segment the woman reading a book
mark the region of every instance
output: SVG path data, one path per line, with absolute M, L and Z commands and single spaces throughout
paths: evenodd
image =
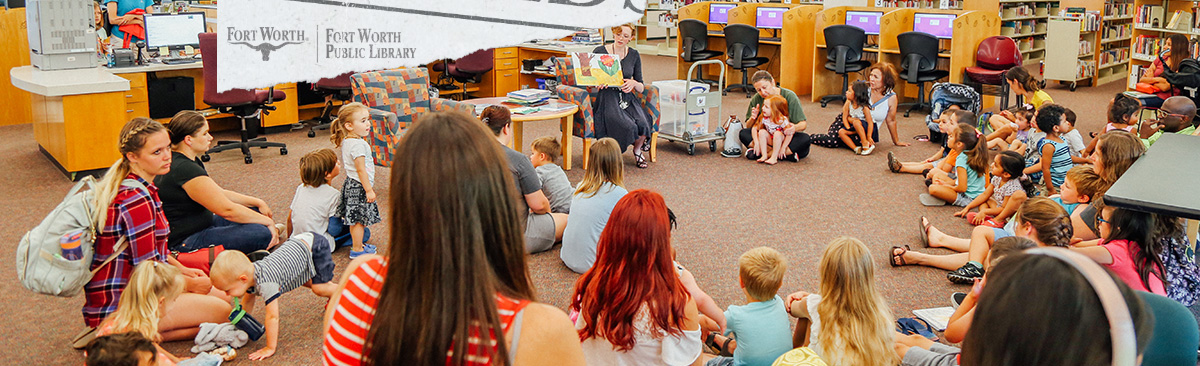
M 1190 57 L 1188 36 L 1180 34 L 1173 34 L 1168 37 L 1163 50 L 1150 66 L 1146 70 L 1144 74 L 1137 82 L 1149 84 L 1160 90 L 1152 97 L 1139 99 L 1143 106 L 1157 108 L 1161 106 L 1164 100 L 1172 96 L 1179 95 L 1179 90 L 1171 85 L 1162 75 L 1167 68 L 1177 72 L 1181 61 Z M 1172 52 L 1172 50 L 1180 50 L 1180 52 Z
M 649 138 L 653 131 L 650 125 L 650 116 L 639 101 L 637 94 L 643 92 L 645 86 L 643 82 L 641 60 L 638 51 L 627 46 L 634 32 L 632 25 L 625 24 L 612 29 L 614 36 L 614 43 L 595 48 L 592 53 L 617 55 L 620 60 L 623 81 L 621 85 L 613 87 L 603 87 L 596 93 L 593 108 L 595 115 L 595 135 L 597 139 L 607 137 L 615 139 L 623 152 L 632 143 L 637 167 L 647 169 L 647 161 L 643 153 L 650 150 Z

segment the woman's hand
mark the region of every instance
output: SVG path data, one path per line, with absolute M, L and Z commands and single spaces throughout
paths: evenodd
M 621 91 L 628 93 L 634 91 L 640 83 L 635 80 L 631 79 L 624 79 L 623 83 L 620 87 Z
M 143 19 L 140 15 L 135 15 L 129 14 L 131 15 L 126 15 L 118 17 L 118 25 L 139 24 L 143 24 Z
M 366 192 L 366 199 L 368 203 L 374 203 L 377 197 L 376 193 L 372 190 Z

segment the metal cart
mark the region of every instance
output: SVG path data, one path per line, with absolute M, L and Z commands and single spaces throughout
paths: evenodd
M 722 115 L 722 95 L 720 86 L 725 84 L 725 76 L 726 72 L 724 63 L 719 60 L 706 60 L 693 63 L 688 71 L 684 91 L 684 110 L 685 120 L 690 113 L 695 110 L 716 108 L 716 115 L 709 114 L 706 121 L 701 121 L 709 126 L 715 125 L 711 122 L 715 116 L 718 121 Z M 664 131 L 659 132 L 659 137 L 674 142 L 680 142 L 688 144 L 688 155 L 694 155 L 696 144 L 709 142 L 710 151 L 716 151 L 717 141 L 725 139 L 725 130 L 718 124 L 712 129 L 706 129 L 707 133 L 701 134 L 693 134 L 689 129 L 678 135 Z M 721 70 L 716 90 L 710 90 L 705 93 L 690 93 L 693 84 L 702 84 L 694 81 L 699 79 L 703 75 L 694 75 L 697 66 L 709 64 L 718 66 Z

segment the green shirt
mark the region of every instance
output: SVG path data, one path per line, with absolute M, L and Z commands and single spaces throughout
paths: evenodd
M 807 121 L 801 105 L 801 102 L 797 95 L 791 90 L 784 88 L 780 88 L 780 95 L 784 97 L 787 102 L 789 114 L 788 118 L 791 123 L 797 123 Z M 750 102 L 746 115 L 746 120 L 749 121 L 751 111 L 756 107 L 761 105 L 764 100 L 761 95 L 762 94 L 755 93 Z
M 1147 148 L 1156 142 L 1162 136 L 1164 132 L 1160 130 L 1148 138 L 1142 140 Z M 1179 131 L 1174 133 L 1185 135 L 1193 135 L 1196 130 L 1196 126 L 1190 124 L 1188 127 Z

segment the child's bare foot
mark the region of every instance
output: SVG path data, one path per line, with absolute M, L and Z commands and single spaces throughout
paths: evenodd
M 772 158 L 767 154 L 763 154 L 760 158 L 756 160 L 757 162 L 761 163 L 765 162 L 769 159 Z
M 928 244 L 929 247 L 944 247 L 943 242 L 947 236 L 946 234 L 942 232 L 934 226 L 930 225 L 927 230 Z
M 765 163 L 771 165 L 775 165 L 778 161 L 777 157 L 773 156 L 769 158 L 771 159 L 766 160 Z

